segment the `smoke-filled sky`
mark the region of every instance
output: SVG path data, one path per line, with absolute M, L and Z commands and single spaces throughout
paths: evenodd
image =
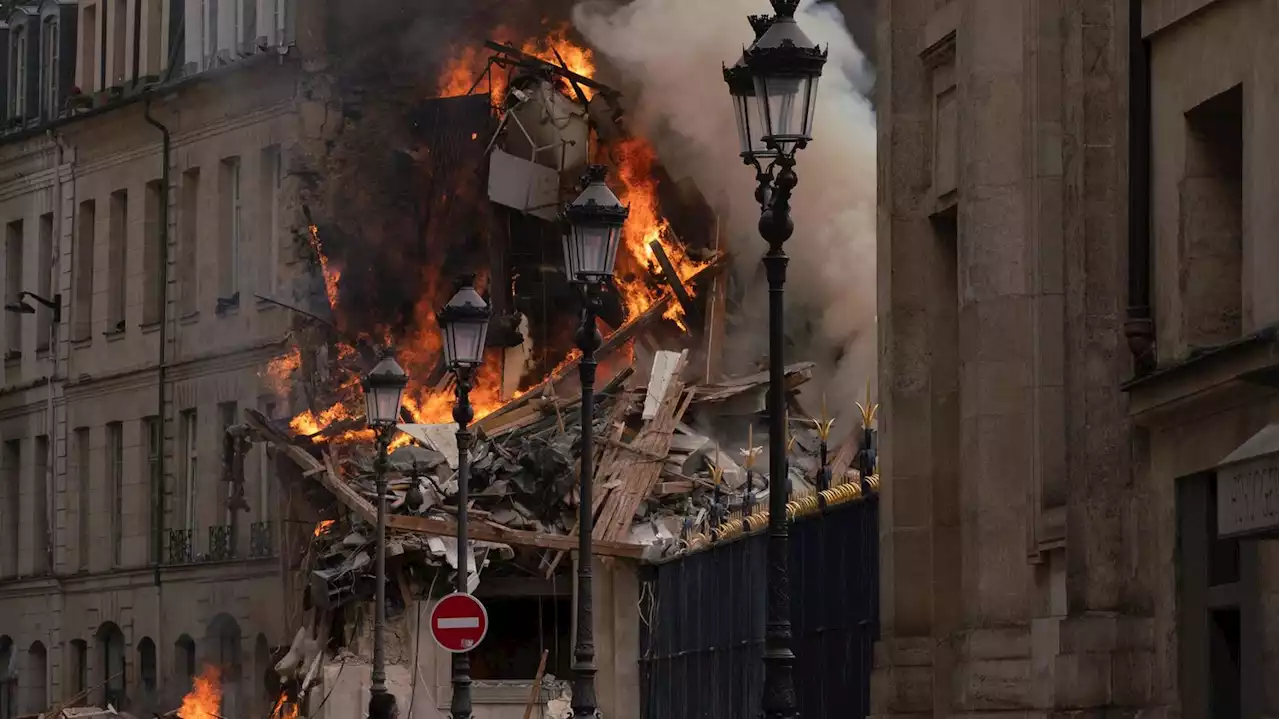
M 834 368 L 834 376 L 820 386 L 843 425 L 836 433 L 847 431 L 852 423 L 853 404 L 875 372 L 875 119 L 868 96 L 872 85 L 871 67 L 849 33 L 844 18 L 833 4 L 805 1 L 796 17 L 810 38 L 829 47 L 829 59 L 821 79 L 813 142 L 798 154 L 799 183 L 793 201 L 796 232 L 785 247 L 791 257 L 787 286 L 789 327 L 799 349 L 788 360 L 810 359 Z M 634 128 L 652 140 L 671 173 L 691 176 L 709 200 L 725 214 L 730 246 L 739 260 L 740 275 L 756 281 L 747 295 L 760 304 L 747 308 L 760 320 L 734 341 L 736 354 L 762 357 L 766 339 L 762 276 L 754 272 L 765 246 L 755 229 L 760 210 L 753 200 L 754 172 L 739 160 L 732 107 L 721 72 L 721 63 L 733 64 L 753 37 L 746 15 L 771 12 L 766 0 L 635 0 L 625 5 L 607 0 L 585 0 L 574 7 L 573 24 L 618 73 Z M 814 326 L 813 336 L 805 337 L 805 320 Z M 806 403 L 816 412 L 815 397 Z

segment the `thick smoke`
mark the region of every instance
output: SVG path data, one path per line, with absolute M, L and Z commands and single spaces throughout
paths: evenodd
M 852 426 L 853 404 L 875 372 L 875 117 L 866 93 L 871 89 L 871 71 L 835 5 L 804 2 L 796 18 L 810 38 L 829 47 L 830 56 L 822 77 L 815 123 L 815 141 L 799 154 L 797 169 L 800 180 L 793 202 L 796 232 L 786 246 L 791 258 L 788 283 L 788 329 L 793 348 L 787 360 L 814 359 L 833 373 L 814 389 L 825 393 L 845 432 Z M 738 278 L 749 283 L 745 316 L 730 337 L 731 356 L 762 358 L 766 347 L 763 277 L 756 269 L 765 245 L 755 230 L 759 209 L 752 200 L 754 173 L 739 160 L 732 110 L 720 66 L 735 63 L 752 34 L 746 15 L 770 11 L 764 0 L 634 0 L 627 5 L 591 0 L 574 8 L 574 25 L 617 72 L 627 98 L 633 129 L 650 138 L 672 174 L 691 176 L 721 212 L 728 243 L 738 259 Z M 816 397 L 810 396 L 805 404 L 816 410 Z

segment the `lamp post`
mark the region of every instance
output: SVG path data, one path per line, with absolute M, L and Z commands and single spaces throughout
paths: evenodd
M 474 276 L 466 276 L 459 281 L 459 289 L 438 315 L 437 320 L 442 333 L 446 365 L 455 375 L 456 402 L 453 411 L 453 418 L 458 426 L 456 435 L 458 452 L 457 493 L 457 559 L 456 592 L 469 593 L 468 583 L 470 556 L 467 534 L 467 512 L 470 465 L 469 453 L 473 439 L 469 426 L 474 416 L 469 394 L 476 369 L 482 364 L 490 313 L 490 309 L 474 288 Z M 450 712 L 452 719 L 470 719 L 472 712 L 471 686 L 469 659 L 466 653 L 452 653 L 452 678 L 453 690 Z
M 575 718 L 594 717 L 596 708 L 592 596 L 592 541 L 593 411 L 596 364 L 595 353 L 601 343 L 601 337 L 595 325 L 600 306 L 600 288 L 612 278 L 623 225 L 629 213 L 605 184 L 606 168 L 592 164 L 586 173 L 587 186 L 578 198 L 565 207 L 564 215 L 568 228 L 563 243 L 566 275 L 577 287 L 583 304 L 582 323 L 574 338 L 582 355 L 579 365 L 581 392 L 581 429 L 579 495 L 579 534 L 576 630 L 573 665 L 574 681 L 572 696 L 572 709 Z
M 376 431 L 378 452 L 375 464 L 375 480 L 377 495 L 376 583 L 374 639 L 374 654 L 371 692 L 368 709 L 369 719 L 391 719 L 398 715 L 395 697 L 386 689 L 385 654 L 385 623 L 386 601 L 385 593 L 386 507 L 388 448 L 394 429 L 399 420 L 403 395 L 409 377 L 396 361 L 393 350 L 388 349 L 363 381 L 367 424 Z
M 796 695 L 793 678 L 794 655 L 791 646 L 788 530 L 786 520 L 787 487 L 786 428 L 783 347 L 783 291 L 788 260 L 782 246 L 795 229 L 790 212 L 790 198 L 798 180 L 795 168 L 795 154 L 811 140 L 817 85 L 828 54 L 804 35 L 793 17 L 799 0 L 772 0 L 775 17 L 752 16 L 750 20 L 757 37 L 736 65 L 723 71 L 734 102 L 741 155 L 745 163 L 756 169 L 758 187 L 755 195 L 762 209 L 757 229 L 770 247 L 763 259 L 769 287 L 769 524 L 766 579 L 768 583 L 764 659 L 763 715 L 769 719 L 789 719 L 796 716 Z

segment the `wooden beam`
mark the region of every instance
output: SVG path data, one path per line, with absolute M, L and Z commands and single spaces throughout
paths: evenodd
M 494 523 L 471 523 L 468 528 L 469 537 L 475 540 L 521 546 L 570 551 L 577 551 L 578 539 L 573 536 L 508 529 Z M 456 536 L 456 523 L 450 519 L 401 515 L 387 515 L 388 528 L 411 531 L 432 535 L 451 537 Z M 640 557 L 644 548 L 640 545 L 617 541 L 593 540 L 592 553 L 596 555 L 636 559 Z
M 692 296 L 688 292 L 680 278 L 678 273 L 658 240 L 654 240 L 649 243 L 649 247 L 657 260 L 667 283 L 682 308 L 687 325 L 692 326 L 696 319 L 696 309 L 693 304 Z

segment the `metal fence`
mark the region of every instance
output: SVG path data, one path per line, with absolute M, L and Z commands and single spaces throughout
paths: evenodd
M 762 660 L 765 617 L 765 534 L 757 534 L 644 569 L 641 588 L 641 714 L 644 719 L 753 719 L 759 716 L 763 669 Z M 803 719 L 851 719 L 868 716 L 872 649 L 878 633 L 878 571 L 877 498 L 873 493 L 864 500 L 839 505 L 795 522 L 791 528 L 791 589 L 794 671 L 799 713 Z

